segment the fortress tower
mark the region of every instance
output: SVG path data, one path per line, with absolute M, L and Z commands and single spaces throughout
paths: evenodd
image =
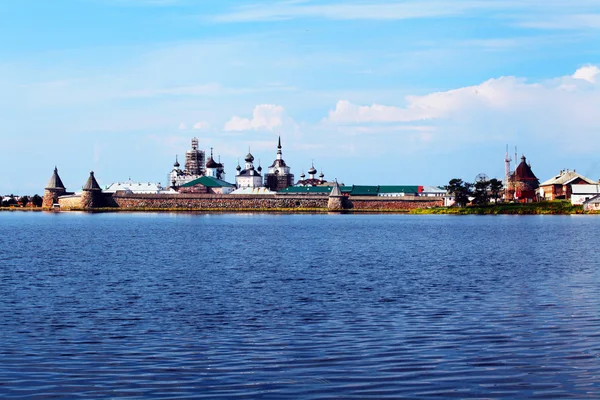
M 336 180 L 332 189 L 329 195 L 328 202 L 328 210 L 333 211 L 342 211 L 344 208 L 344 198 L 337 180 Z
M 88 179 L 82 191 L 81 200 L 81 208 L 88 209 L 102 206 L 103 202 L 102 191 L 99 185 L 94 176 L 94 172 L 92 170 Z
M 62 195 L 66 194 L 66 190 L 62 181 L 58 174 L 57 168 L 55 167 L 54 171 L 44 192 L 42 208 L 52 208 L 54 204 L 58 204 L 58 197 Z

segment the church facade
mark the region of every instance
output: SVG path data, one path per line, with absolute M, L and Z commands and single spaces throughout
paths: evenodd
M 245 188 L 259 188 L 263 186 L 263 179 L 261 173 L 262 169 L 260 166 L 255 170 L 253 163 L 254 159 L 253 155 L 249 152 L 245 158 L 245 167 L 243 170 L 239 164 L 236 168 L 236 185 L 238 189 Z
M 205 151 L 198 149 L 198 139 L 193 137 L 191 149 L 186 152 L 186 157 L 185 166 L 183 171 L 177 157 L 172 169 L 168 177 L 168 181 L 172 188 L 178 188 L 190 182 L 195 181 L 204 176 L 215 178 L 224 181 L 225 179 L 225 172 L 224 165 L 219 161 L 215 161 L 212 148 L 209 159 L 205 161 Z

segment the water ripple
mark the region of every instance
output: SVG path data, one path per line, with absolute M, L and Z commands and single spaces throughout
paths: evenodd
M 21 234 L 0 236 L 0 397 L 8 399 L 135 398 L 183 399 L 212 398 L 318 399 L 411 398 L 600 398 L 599 261 L 594 233 L 600 223 L 597 218 L 509 217 L 279 215 L 79 214 L 0 213 L 0 227 Z

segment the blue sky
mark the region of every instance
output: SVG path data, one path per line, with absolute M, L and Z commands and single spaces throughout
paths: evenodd
M 454 176 L 472 181 L 479 172 L 502 178 L 505 145 L 517 146 L 528 158 L 541 181 L 568 167 L 594 179 L 600 178 L 600 47 L 600 4 L 596 1 L 538 0 L 298 1 L 85 0 L 20 0 L 0 4 L 0 126 L 0 193 L 41 193 L 56 164 L 68 189 L 79 190 L 92 169 L 102 185 L 127 179 L 165 182 L 176 154 L 183 155 L 195 135 L 206 150 L 212 146 L 225 164 L 229 180 L 233 182 L 236 162 L 250 150 L 265 167 L 275 158 L 277 135 L 282 136 L 284 157 L 297 177 L 313 163 L 330 179 L 337 178 L 347 184 L 445 184 Z

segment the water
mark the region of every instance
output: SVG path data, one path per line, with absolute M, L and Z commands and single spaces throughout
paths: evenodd
M 406 398 L 598 398 L 600 394 L 600 261 L 597 236 L 600 218 L 592 216 L 423 216 L 394 215 L 250 215 L 18 213 L 1 212 L 0 221 L 0 397 L 5 399 L 38 398 Z

